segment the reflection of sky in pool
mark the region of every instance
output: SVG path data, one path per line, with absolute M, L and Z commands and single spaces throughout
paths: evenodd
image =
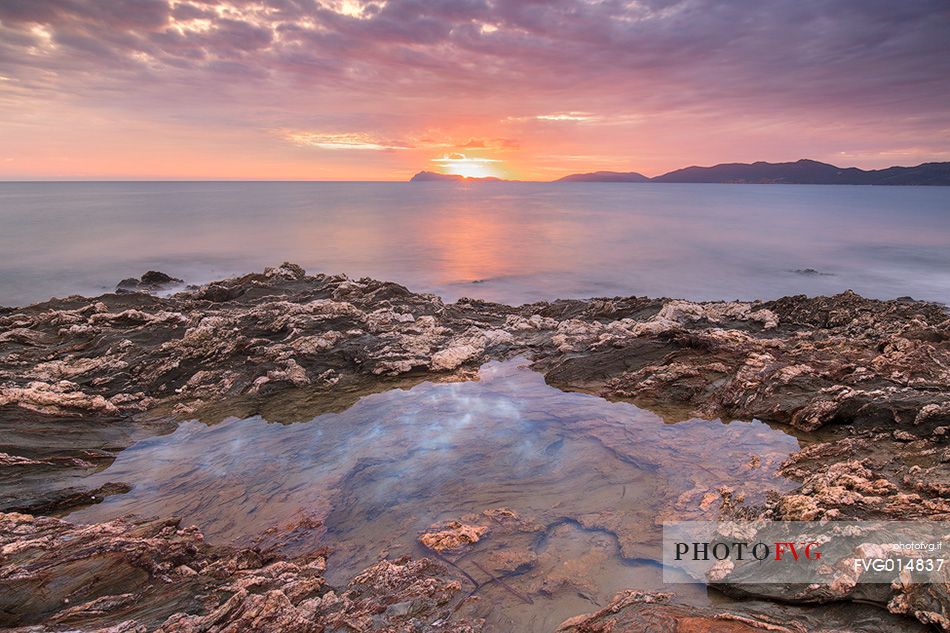
M 515 360 L 483 366 L 478 382 L 427 384 L 365 397 L 343 413 L 322 415 L 308 422 L 288 425 L 268 423 L 261 418 L 233 419 L 211 426 L 195 421 L 184 423 L 173 434 L 142 440 L 120 454 L 112 466 L 86 482 L 124 481 L 134 485 L 133 491 L 71 514 L 71 521 L 99 521 L 126 514 L 178 516 L 201 527 L 212 543 L 249 543 L 269 527 L 290 525 L 304 516 L 323 521 L 323 527 L 306 531 L 291 549 L 304 550 L 321 544 L 333 547 L 330 581 L 341 581 L 385 555 L 423 555 L 416 541 L 418 533 L 434 523 L 503 506 L 538 524 L 550 526 L 544 539 L 486 538 L 485 553 L 514 548 L 528 549 L 536 563 L 530 571 L 509 579 L 527 593 L 550 591 L 551 579 L 570 567 L 571 581 L 557 585 L 557 607 L 523 604 L 504 591 L 492 596 L 506 606 L 493 617 L 513 618 L 525 626 L 547 626 L 605 601 L 619 588 L 660 588 L 659 523 L 664 518 L 699 518 L 715 511 L 716 503 L 703 512 L 703 495 L 727 485 L 759 502 L 767 489 L 787 489 L 792 485 L 774 474 L 778 464 L 799 445 L 795 439 L 758 422 L 689 421 L 668 425 L 649 411 L 587 395 L 562 392 L 546 385 L 542 377 Z M 753 454 L 761 457 L 761 467 L 751 466 Z

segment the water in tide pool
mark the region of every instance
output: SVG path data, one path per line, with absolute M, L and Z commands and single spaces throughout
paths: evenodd
M 283 547 L 291 553 L 330 546 L 329 582 L 342 583 L 383 556 L 428 555 L 417 539 L 427 528 L 455 520 L 488 528 L 480 540 L 462 554 L 445 554 L 459 566 L 451 572 L 483 599 L 467 605 L 495 631 L 551 631 L 567 617 L 599 609 L 621 589 L 663 590 L 660 549 L 662 520 L 714 519 L 719 508 L 719 487 L 729 487 L 748 504 L 762 503 L 768 490 L 789 491 L 796 485 L 775 473 L 780 463 L 800 446 L 795 438 L 759 422 L 688 421 L 667 425 L 655 414 L 631 405 L 554 389 L 520 359 L 483 365 L 476 382 L 429 383 L 367 396 L 342 413 L 323 414 L 307 422 L 283 425 L 256 418 L 227 420 L 213 425 L 191 420 L 170 434 L 142 440 L 121 453 L 109 468 L 84 480 L 82 486 L 117 480 L 134 485 L 131 491 L 70 514 L 69 520 L 83 522 L 107 520 L 126 514 L 178 516 L 201 527 L 211 543 L 253 543 L 272 526 L 292 535 Z M 703 603 L 713 599 L 699 586 L 675 585 L 681 599 Z
M 312 272 L 341 273 L 398 281 L 413 290 L 436 292 L 448 300 L 466 296 L 517 304 L 536 300 L 637 294 L 695 299 L 773 298 L 788 294 L 830 294 L 850 288 L 869 297 L 889 298 L 907 295 L 950 304 L 950 187 L 899 187 L 584 183 L 568 184 L 496 183 L 0 183 L 0 305 L 20 305 L 56 296 L 110 292 L 118 281 L 154 268 L 196 284 L 293 260 Z

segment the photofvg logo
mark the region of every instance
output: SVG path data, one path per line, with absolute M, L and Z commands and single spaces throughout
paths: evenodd
M 943 555 L 950 552 L 950 523 L 859 521 L 837 522 L 669 522 L 663 526 L 663 550 L 664 582 L 696 582 L 740 584 L 781 583 L 848 586 L 861 583 L 922 582 L 947 582 L 950 577 L 950 567 Z
M 718 541 L 716 542 L 675 542 L 675 561 L 681 561 L 690 557 L 693 561 L 728 560 L 741 561 L 751 559 L 762 561 L 772 558 L 776 561 L 795 562 L 804 561 L 816 561 L 821 559 L 820 542 L 799 542 L 783 541 L 770 543 L 758 542 L 752 543 L 740 541 Z

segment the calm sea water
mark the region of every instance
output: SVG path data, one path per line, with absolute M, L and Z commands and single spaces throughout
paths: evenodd
M 398 281 L 417 291 L 434 291 L 449 300 L 467 296 L 518 304 L 541 299 L 633 294 L 697 299 L 772 298 L 788 294 L 828 294 L 850 288 L 867 296 L 890 298 L 904 295 L 950 303 L 950 188 L 749 185 L 453 183 L 0 183 L 0 305 L 19 305 L 66 294 L 99 294 L 113 289 L 118 280 L 155 268 L 196 284 L 293 260 L 312 272 L 344 273 Z M 811 268 L 821 274 L 796 273 Z

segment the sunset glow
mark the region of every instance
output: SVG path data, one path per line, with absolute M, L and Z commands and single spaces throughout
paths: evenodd
M 503 172 L 497 167 L 501 161 L 496 159 L 473 157 L 469 157 L 463 154 L 452 154 L 432 160 L 439 165 L 442 173 L 457 175 L 472 178 L 495 177 L 503 177 Z
M 647 630 L 850 633 L 950 632 L 947 563 L 950 471 L 950 97 L 950 0 L 0 0 L 0 542 L 0 631 L 96 632 L 643 633 Z
M 577 171 L 632 170 L 652 175 L 691 164 L 807 158 L 868 168 L 950 159 L 950 5 L 939 1 L 869 4 L 858 0 L 820 4 L 771 1 L 750 6 L 701 0 L 511 2 L 484 0 L 431 2 L 350 0 L 285 1 L 124 0 L 51 3 L 14 0 L 0 3 L 0 172 L 4 179 L 229 179 L 404 180 L 421 169 L 472 176 L 549 180 Z

